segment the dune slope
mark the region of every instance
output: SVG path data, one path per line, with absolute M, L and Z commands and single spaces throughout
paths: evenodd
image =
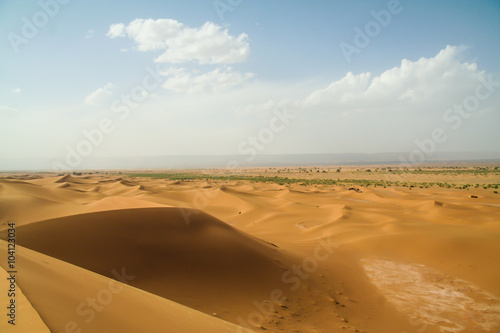
M 17 251 L 20 286 L 51 332 L 180 332 L 250 332 L 234 325 L 141 290 L 45 255 L 18 246 Z M 36 322 L 36 313 L 18 309 L 18 317 L 25 327 L 6 328 L 13 332 L 48 332 L 40 321 Z M 0 240 L 0 265 L 4 265 L 6 261 L 6 243 Z M 28 326 L 28 315 L 36 323 Z
M 218 313 L 234 311 L 247 300 L 250 305 L 253 299 L 269 297 L 269 291 L 284 284 L 281 279 L 285 265 L 289 266 L 292 259 L 275 247 L 248 235 L 203 212 L 176 208 L 144 208 L 106 211 L 63 217 L 30 224 L 18 228 L 18 244 L 111 278 L 115 278 L 114 272 L 124 270 L 131 276 L 130 285 L 209 313 Z M 183 217 L 190 214 L 188 222 Z

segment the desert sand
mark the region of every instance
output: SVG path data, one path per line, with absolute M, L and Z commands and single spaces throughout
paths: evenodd
M 16 276 L 17 326 L 8 325 L 3 312 L 0 330 L 4 332 L 353 332 L 379 333 L 396 332 L 500 332 L 500 196 L 490 188 L 474 187 L 462 189 L 433 186 L 408 188 L 401 186 L 384 187 L 313 184 L 308 185 L 214 179 L 175 180 L 112 174 L 74 175 L 32 174 L 0 176 L 0 263 L 2 276 L 7 276 L 7 223 L 14 220 L 16 225 Z M 2 309 L 9 303 L 3 278 L 0 302 Z M 480 181 L 499 184 L 498 175 L 489 175 Z M 474 182 L 473 174 L 457 183 Z M 362 179 L 377 177 L 371 173 Z

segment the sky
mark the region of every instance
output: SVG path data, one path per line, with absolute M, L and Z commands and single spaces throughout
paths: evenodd
M 414 0 L 366 1 L 310 1 L 218 0 L 152 1 L 0 0 L 0 170 L 31 168 L 75 169 L 96 158 L 183 155 L 241 155 L 249 160 L 257 154 L 368 153 L 402 152 L 409 161 L 423 160 L 436 152 L 500 151 L 500 1 L 418 1 Z

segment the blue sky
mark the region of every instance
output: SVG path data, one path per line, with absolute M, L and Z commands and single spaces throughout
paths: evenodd
M 64 162 L 69 150 L 77 151 L 80 143 L 82 160 L 103 156 L 145 156 L 191 154 L 243 154 L 253 147 L 248 137 L 256 136 L 259 142 L 253 146 L 260 154 L 283 153 L 412 152 L 429 139 L 436 128 L 442 129 L 447 139 L 434 143 L 436 151 L 500 151 L 499 110 L 500 88 L 496 86 L 488 94 L 470 113 L 446 112 L 455 105 L 462 105 L 484 81 L 500 82 L 500 1 L 247 1 L 84 1 L 52 0 L 30 1 L 0 0 L 0 140 L 1 168 L 13 167 L 9 160 L 28 158 Z M 125 94 L 130 94 L 135 87 L 144 95 L 124 120 L 116 109 Z M 82 132 L 98 128 L 101 119 L 111 119 L 113 130 L 96 139 L 90 148 L 81 142 L 88 139 Z M 272 127 L 272 139 L 267 129 L 272 118 L 284 110 L 293 115 L 282 131 Z M 149 90 L 140 87 L 147 73 L 146 67 L 159 73 L 159 87 Z M 341 45 L 357 47 L 357 52 L 345 57 Z M 356 33 L 360 30 L 365 34 L 364 45 L 356 44 Z M 26 36 L 26 22 L 34 25 L 38 32 Z M 384 19 L 378 22 L 373 13 Z M 229 9 L 220 15 L 221 8 Z

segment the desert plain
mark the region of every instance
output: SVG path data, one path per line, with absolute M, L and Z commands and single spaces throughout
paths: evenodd
M 380 333 L 441 332 L 500 332 L 500 171 L 498 166 L 448 165 L 406 169 L 384 166 L 284 167 L 241 169 L 237 173 L 214 169 L 200 170 L 99 171 L 59 174 L 46 173 L 0 174 L 0 262 L 2 277 L 0 299 L 2 311 L 0 332 L 350 332 Z M 9 226 L 15 222 L 15 256 L 16 326 L 8 323 L 9 281 L 8 250 Z

